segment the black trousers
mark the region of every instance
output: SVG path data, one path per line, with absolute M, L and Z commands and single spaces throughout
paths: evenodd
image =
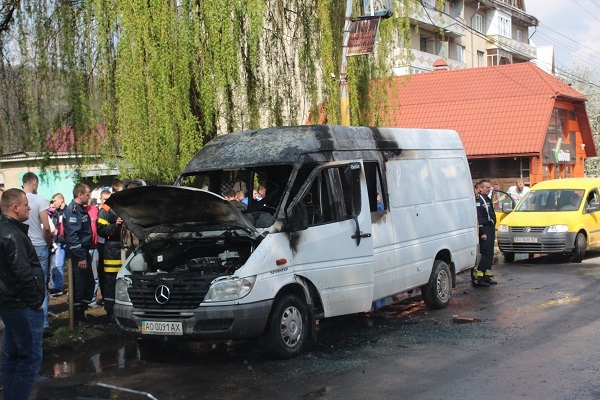
M 493 261 L 494 254 L 495 234 L 495 226 L 484 226 L 479 228 L 479 238 L 481 258 L 480 263 L 477 269 L 482 272 L 486 271 L 491 270 Z M 480 237 L 485 234 L 487 236 L 485 240 Z
M 91 302 L 93 297 L 95 285 L 95 280 L 93 274 L 91 256 L 88 251 L 87 262 L 87 268 L 79 268 L 78 264 L 75 260 L 71 260 L 72 264 L 74 289 L 74 312 L 76 318 L 81 318 Z

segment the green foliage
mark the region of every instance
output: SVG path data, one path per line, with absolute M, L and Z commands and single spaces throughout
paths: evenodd
M 339 83 L 329 76 L 339 74 L 341 63 L 345 1 L 322 0 L 38 0 L 21 2 L 11 31 L 19 40 L 6 46 L 1 46 L 8 36 L 0 37 L 3 77 L 14 77 L 6 87 L 10 90 L 0 102 L 15 105 L 16 112 L 6 112 L 10 118 L 0 123 L 3 145 L 18 150 L 45 150 L 47 136 L 72 129 L 73 139 L 57 138 L 66 141 L 68 150 L 87 154 L 100 153 L 112 163 L 118 163 L 124 177 L 135 175 L 155 182 L 171 182 L 191 157 L 209 140 L 218 134 L 273 125 L 304 124 L 311 109 L 314 119 L 336 124 L 340 121 Z M 408 16 L 416 4 L 414 0 L 396 0 L 394 17 L 381 21 L 375 54 L 353 58 L 348 61 L 348 74 L 351 123 L 358 125 L 387 124 L 387 97 L 396 46 L 409 48 L 410 34 Z M 361 1 L 354 0 L 352 17 L 359 16 Z

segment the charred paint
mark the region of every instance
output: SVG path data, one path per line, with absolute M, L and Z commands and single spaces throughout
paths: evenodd
M 298 245 L 302 236 L 302 232 L 285 232 L 288 237 L 290 248 L 294 254 L 297 252 Z
M 281 164 L 294 164 L 313 161 L 331 161 L 335 159 L 334 152 L 346 152 L 351 151 L 370 152 L 392 151 L 391 155 L 398 155 L 401 150 L 397 141 L 383 129 L 371 127 L 346 127 L 325 125 L 280 127 L 233 133 L 220 136 L 214 139 L 198 152 L 183 171 L 183 175 L 196 172 L 226 168 L 244 168 L 258 165 Z

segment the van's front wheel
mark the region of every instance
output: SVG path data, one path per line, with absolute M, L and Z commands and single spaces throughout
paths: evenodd
M 570 262 L 574 263 L 578 263 L 582 262 L 583 258 L 584 258 L 587 247 L 587 242 L 586 238 L 584 234 L 580 232 L 576 235 L 574 250 L 570 258 Z
M 422 295 L 425 305 L 432 309 L 441 309 L 447 307 L 450 301 L 452 286 L 451 273 L 447 263 L 441 260 L 436 260 L 428 283 L 421 288 Z
M 301 353 L 305 344 L 309 330 L 307 306 L 295 295 L 291 294 L 287 294 L 279 300 L 274 309 L 268 324 L 265 334 L 265 344 L 270 352 L 277 358 L 286 359 L 295 357 Z

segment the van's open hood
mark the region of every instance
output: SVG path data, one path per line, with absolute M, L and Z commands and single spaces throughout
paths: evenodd
M 247 232 L 252 237 L 256 237 L 260 234 L 256 230 L 237 208 L 221 197 L 211 192 L 193 188 L 174 186 L 145 186 L 128 189 L 112 194 L 106 202 L 123 220 L 129 229 L 142 241 L 151 233 L 158 232 L 186 232 L 195 231 L 240 228 Z

